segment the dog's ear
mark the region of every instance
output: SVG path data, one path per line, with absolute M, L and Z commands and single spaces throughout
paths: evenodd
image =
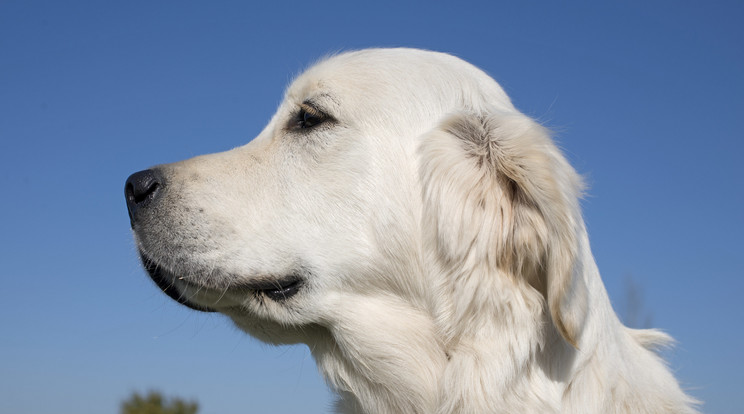
M 485 267 L 488 273 L 506 272 L 524 280 L 543 294 L 546 299 L 553 323 L 564 339 L 576 347 L 586 311 L 586 287 L 581 276 L 580 239 L 583 225 L 579 208 L 582 181 L 554 144 L 545 129 L 521 113 L 495 111 L 487 114 L 461 113 L 451 116 L 423 137 L 419 147 L 420 167 L 424 201 L 424 224 L 443 264 L 451 269 L 461 269 L 466 272 Z

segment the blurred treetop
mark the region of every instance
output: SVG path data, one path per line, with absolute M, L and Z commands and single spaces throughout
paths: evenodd
M 121 404 L 121 414 L 197 414 L 199 407 L 198 403 L 194 401 L 185 401 L 179 398 L 166 398 L 156 391 L 149 391 L 147 395 L 143 396 L 136 392 Z

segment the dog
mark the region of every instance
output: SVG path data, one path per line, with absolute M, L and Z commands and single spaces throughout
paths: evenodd
M 337 54 L 310 67 L 288 87 L 282 104 L 260 135 L 240 148 L 139 171 L 128 178 L 124 189 L 134 236 L 145 269 L 166 295 L 195 310 L 222 312 L 248 334 L 270 344 L 307 343 L 322 375 L 339 396 L 335 409 L 342 413 L 695 413 L 697 403 L 684 393 L 656 351 L 672 340 L 661 331 L 628 329 L 613 311 L 591 252 L 579 205 L 584 185 L 542 126 L 518 111 L 496 81 L 469 63 L 447 54 L 411 49 L 371 49 Z

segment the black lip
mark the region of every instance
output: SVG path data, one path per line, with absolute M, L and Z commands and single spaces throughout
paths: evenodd
M 159 265 L 140 252 L 141 259 L 144 267 L 152 279 L 161 290 L 170 297 L 177 302 L 194 310 L 205 312 L 216 312 L 215 310 L 205 306 L 195 304 L 187 299 L 174 285 L 174 281 L 172 276 L 165 273 Z
M 292 274 L 283 278 L 277 279 L 253 281 L 242 285 L 243 287 L 264 295 L 270 299 L 279 302 L 287 300 L 297 294 L 304 284 L 304 279 L 300 276 L 296 274 Z

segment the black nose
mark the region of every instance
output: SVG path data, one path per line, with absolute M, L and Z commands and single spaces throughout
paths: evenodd
M 163 181 L 161 175 L 158 170 L 153 169 L 149 169 L 134 173 L 126 180 L 125 189 L 125 195 L 129 216 L 133 227 L 137 211 L 145 207 L 154 201 L 159 195 L 163 186 Z

